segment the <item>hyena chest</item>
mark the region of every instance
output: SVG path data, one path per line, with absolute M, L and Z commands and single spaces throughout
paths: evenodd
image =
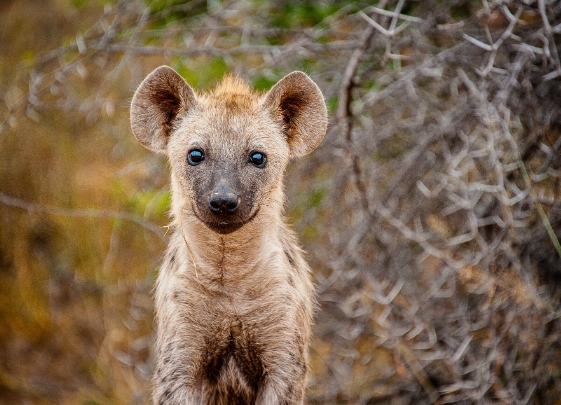
M 213 338 L 209 339 L 205 364 L 204 363 L 206 377 L 211 386 L 217 386 L 219 395 L 226 395 L 230 397 L 230 403 L 234 403 L 232 396 L 239 396 L 243 403 L 252 403 L 263 376 L 263 367 L 261 357 L 261 349 L 247 327 L 240 319 L 233 319 L 228 328 L 223 328 L 221 332 L 216 334 Z

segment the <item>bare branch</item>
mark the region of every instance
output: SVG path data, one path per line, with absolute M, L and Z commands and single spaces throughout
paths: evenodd
M 5 205 L 23 209 L 29 212 L 40 212 L 52 215 L 80 218 L 119 219 L 135 223 L 157 235 L 162 241 L 167 242 L 165 234 L 159 226 L 136 215 L 126 212 L 103 209 L 75 209 L 58 207 L 47 205 L 31 203 L 25 201 L 5 194 L 0 192 L 0 201 Z

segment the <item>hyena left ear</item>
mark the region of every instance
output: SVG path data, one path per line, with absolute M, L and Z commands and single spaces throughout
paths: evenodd
M 276 83 L 266 95 L 264 99 L 263 106 L 269 110 L 282 126 L 284 134 L 289 145 L 290 151 L 292 157 L 302 156 L 314 150 L 322 140 L 326 132 L 327 126 L 327 111 L 323 96 L 319 88 L 305 73 L 297 71 L 289 74 Z
M 196 105 L 196 97 L 193 90 L 177 72 L 168 66 L 160 66 L 147 76 L 137 89 L 132 100 L 130 114 L 132 131 L 137 139 L 147 148 L 160 152 L 165 152 L 167 148 L 167 143 L 176 123 L 192 108 Z

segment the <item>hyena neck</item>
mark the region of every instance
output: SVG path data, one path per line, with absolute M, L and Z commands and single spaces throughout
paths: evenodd
M 280 214 L 265 211 L 259 212 L 255 218 L 238 230 L 229 234 L 220 234 L 208 228 L 199 221 L 188 221 L 184 219 L 177 222 L 175 228 L 179 235 L 188 260 L 186 264 L 189 270 L 197 276 L 208 277 L 212 279 L 231 277 L 237 279 L 243 278 L 245 274 L 255 274 L 254 270 L 261 263 L 269 261 L 272 255 L 282 252 L 281 235 L 286 223 Z

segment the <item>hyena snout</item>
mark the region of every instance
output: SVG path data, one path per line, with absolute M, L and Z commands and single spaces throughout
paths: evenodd
M 233 215 L 237 212 L 240 205 L 240 198 L 238 194 L 228 186 L 221 185 L 213 190 L 212 191 L 208 199 L 208 206 L 211 212 L 216 215 L 225 217 Z
M 239 184 L 239 179 L 235 178 L 221 178 L 204 191 L 199 194 L 203 198 L 197 199 L 199 219 L 208 227 L 212 230 L 222 234 L 228 234 L 242 227 L 243 225 L 252 220 L 255 215 L 251 193 L 247 193 L 247 190 Z

